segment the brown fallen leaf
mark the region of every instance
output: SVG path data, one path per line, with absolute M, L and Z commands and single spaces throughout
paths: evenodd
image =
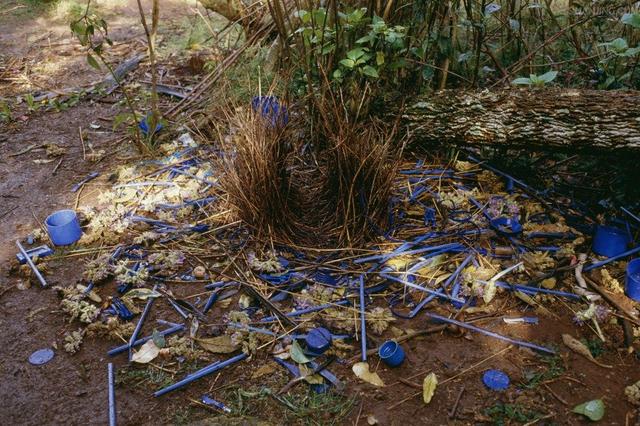
M 597 361 L 593 356 L 587 347 L 580 341 L 568 334 L 562 334 L 563 343 L 573 351 L 583 356 L 593 363 L 604 368 L 613 368 L 613 366 L 603 364 Z
M 210 352 L 218 354 L 225 354 L 233 352 L 237 350 L 238 346 L 232 343 L 231 336 L 225 335 L 215 337 L 211 338 L 207 338 L 195 339 L 202 348 Z
M 375 386 L 379 387 L 383 387 L 384 383 L 377 373 L 369 371 L 371 370 L 367 362 L 359 362 L 353 365 L 352 369 L 354 373 L 358 378 Z
M 155 344 L 152 339 L 143 344 L 139 351 L 133 353 L 131 360 L 134 362 L 143 364 L 148 363 L 154 359 L 160 354 L 160 350 Z

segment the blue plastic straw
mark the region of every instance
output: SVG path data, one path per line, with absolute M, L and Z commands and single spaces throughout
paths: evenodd
M 155 392 L 153 397 L 158 397 L 177 389 L 181 388 L 194 381 L 211 374 L 217 371 L 242 360 L 246 359 L 249 355 L 242 353 L 222 362 L 217 362 L 210 365 L 189 375 L 182 380 Z
M 632 218 L 638 222 L 640 223 L 640 217 L 637 216 L 624 207 L 621 207 L 621 210 L 627 214 Z
M 154 297 L 149 297 L 146 304 L 144 309 L 134 330 L 131 336 L 129 341 L 128 356 L 129 362 L 131 362 L 133 353 L 133 345 L 135 342 L 141 329 L 145 319 L 148 314 L 155 299 Z M 157 283 L 152 290 L 155 294 L 157 287 Z
M 629 256 L 638 252 L 640 252 L 640 246 L 639 246 L 632 249 L 615 256 L 606 259 L 602 261 L 593 263 L 583 268 L 583 271 L 586 272 L 594 269 L 599 268 L 607 264 L 622 258 Z
M 510 290 L 516 290 L 525 293 L 535 294 L 538 293 L 548 294 L 567 298 L 576 300 L 580 300 L 581 296 L 577 294 L 561 291 L 549 289 L 538 287 L 534 287 L 516 284 L 514 285 L 504 282 L 500 281 L 496 281 L 496 286 Z M 478 282 L 485 284 L 488 282 L 481 280 L 478 280 Z
M 386 273 L 381 273 L 380 276 L 390 280 L 398 282 L 407 286 L 430 294 L 435 296 L 444 298 L 453 301 L 461 303 L 465 303 L 465 301 L 448 295 L 439 291 L 434 290 L 420 286 L 399 278 L 390 275 Z
M 16 245 L 27 263 L 34 273 L 43 287 L 47 287 L 48 285 L 38 269 L 35 265 L 26 251 L 21 244 L 19 240 L 16 240 Z
M 392 253 L 381 255 L 377 255 L 361 258 L 354 260 L 355 264 L 365 263 L 374 261 L 378 261 L 384 259 L 385 261 L 397 256 L 404 255 L 410 255 L 439 250 L 447 249 L 451 250 L 452 249 L 464 248 L 461 244 L 457 243 L 450 243 L 448 244 L 425 247 L 413 250 L 392 252 Z
M 300 316 L 305 314 L 319 311 L 337 306 L 349 305 L 349 302 L 346 298 L 332 303 L 329 303 L 291 312 L 284 315 L 288 317 L 293 317 Z M 272 316 L 263 318 L 260 322 L 266 322 L 273 321 L 277 318 L 275 316 Z
M 362 274 L 359 279 L 360 291 L 360 306 L 361 328 L 361 357 L 363 362 L 367 360 L 367 346 L 366 341 L 367 337 L 366 332 L 366 321 L 365 302 L 364 281 L 364 277 Z
M 113 365 L 112 363 L 108 363 L 108 397 L 109 419 L 109 426 L 116 426 L 116 413 L 115 390 L 115 377 Z
M 478 332 L 482 334 L 502 340 L 513 344 L 554 355 L 556 352 L 551 349 L 531 343 L 515 339 L 510 338 L 488 330 L 471 325 L 467 323 L 448 318 L 428 312 L 425 313 L 432 318 L 443 322 L 456 325 L 463 328 Z
M 184 325 L 181 324 L 177 324 L 165 330 L 159 332 L 159 335 L 164 336 L 180 331 L 184 329 Z M 118 347 L 112 349 L 107 352 L 107 355 L 114 356 L 120 353 L 124 352 L 128 350 L 130 346 L 129 344 L 125 344 Z M 153 336 L 146 336 L 146 337 L 139 339 L 134 342 L 132 346 L 135 347 L 143 344 L 149 340 L 153 338 Z

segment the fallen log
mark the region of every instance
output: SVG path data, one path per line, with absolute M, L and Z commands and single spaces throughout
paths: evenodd
M 446 90 L 412 99 L 406 103 L 402 116 L 402 121 L 416 142 L 432 142 L 446 144 L 485 145 L 511 147 L 584 148 L 640 150 L 640 91 L 609 91 L 558 89 L 510 89 L 498 92 L 484 91 L 471 92 L 456 90 Z

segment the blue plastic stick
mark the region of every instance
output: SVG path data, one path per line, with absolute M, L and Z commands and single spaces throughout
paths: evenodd
M 390 275 L 386 273 L 381 273 L 380 276 L 390 280 L 398 282 L 407 286 L 430 294 L 435 296 L 444 298 L 453 301 L 461 303 L 465 303 L 465 301 L 448 295 L 439 291 L 434 290 L 420 286 L 399 278 Z
M 38 279 L 42 286 L 43 287 L 47 287 L 48 285 L 38 269 L 35 265 L 31 259 L 31 258 L 21 244 L 19 240 L 16 240 L 16 245 L 29 266 L 32 270 Z
M 113 365 L 112 363 L 108 363 L 108 396 L 109 418 L 109 426 L 116 426 L 116 420 L 115 385 L 115 377 Z
M 291 312 L 284 315 L 288 317 L 293 317 L 300 316 L 305 314 L 319 311 L 337 306 L 349 305 L 349 302 L 346 298 L 332 303 L 329 303 Z M 277 318 L 275 316 L 272 316 L 263 318 L 260 322 L 266 322 L 273 321 Z
M 556 353 L 554 350 L 528 342 L 510 338 L 488 330 L 471 325 L 467 323 L 444 317 L 433 313 L 427 312 L 426 314 L 430 317 L 443 322 L 456 325 L 463 328 L 478 332 L 482 334 L 502 340 L 516 345 L 547 353 L 552 355 Z
M 217 371 L 242 360 L 246 359 L 249 355 L 242 353 L 222 362 L 217 362 L 193 373 L 182 380 L 155 392 L 153 397 L 158 397 L 177 389 L 181 388 L 194 381 L 211 374 Z
M 635 220 L 640 223 L 640 217 L 637 216 L 624 207 L 621 207 L 621 210 L 627 214 Z
M 366 332 L 366 321 L 365 302 L 364 281 L 364 277 L 362 274 L 359 279 L 360 291 L 360 305 L 361 327 L 361 350 L 362 354 L 361 357 L 363 362 L 367 360 L 367 346 L 366 341 L 367 337 Z
M 129 362 L 131 362 L 133 353 L 133 346 L 141 329 L 145 319 L 148 314 L 155 299 L 155 297 L 149 297 L 146 304 L 144 309 L 134 330 L 130 338 L 129 343 L 128 356 L 129 354 Z M 157 283 L 152 290 L 155 294 L 157 287 Z
M 599 268 L 609 263 L 625 257 L 629 256 L 638 252 L 640 252 L 640 246 L 639 246 L 618 255 L 609 258 L 602 261 L 593 263 L 583 268 L 583 271 L 586 272 L 594 269 Z
M 180 331 L 184 329 L 184 324 L 177 324 L 165 330 L 159 332 L 159 335 L 164 336 Z M 129 344 L 125 344 L 118 347 L 112 349 L 107 352 L 107 355 L 112 356 L 125 352 L 129 349 Z M 135 347 L 143 344 L 149 340 L 153 338 L 153 336 L 147 336 L 137 340 L 133 343 L 133 347 Z
M 382 255 L 378 255 L 366 257 L 354 260 L 355 264 L 365 263 L 373 261 L 377 261 L 382 259 L 387 260 L 402 255 L 410 255 L 439 250 L 447 249 L 451 250 L 452 249 L 464 248 L 461 244 L 455 243 L 450 243 L 448 244 L 425 247 L 411 250 L 407 251 L 403 251 L 393 252 L 388 254 Z

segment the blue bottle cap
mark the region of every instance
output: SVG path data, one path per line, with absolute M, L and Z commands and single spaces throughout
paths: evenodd
M 331 346 L 332 340 L 332 336 L 328 329 L 322 327 L 318 327 L 309 331 L 305 339 L 308 351 L 315 355 L 320 355 L 326 351 Z
M 50 361 L 54 357 L 54 353 L 52 349 L 47 348 L 38 350 L 31 354 L 29 358 L 29 362 L 34 365 L 41 365 L 46 363 Z
M 484 384 L 490 389 L 497 391 L 504 390 L 508 388 L 510 383 L 510 380 L 507 374 L 499 370 L 492 369 L 485 372 L 482 379 Z

